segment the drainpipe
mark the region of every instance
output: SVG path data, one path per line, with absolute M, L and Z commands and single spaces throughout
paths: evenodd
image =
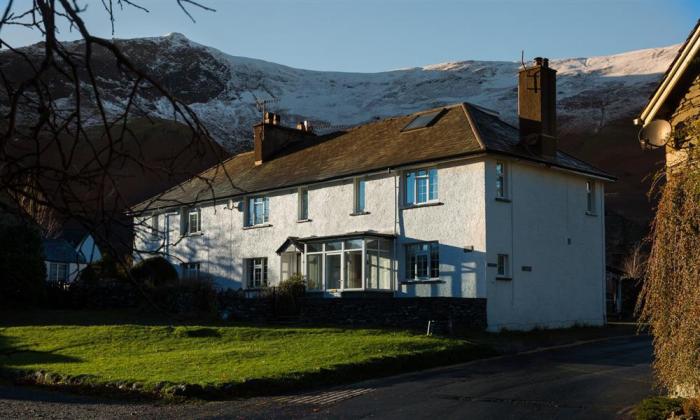
M 395 218 L 394 223 L 394 235 L 393 258 L 395 266 L 394 275 L 394 293 L 398 292 L 398 271 L 399 267 L 398 256 L 398 231 L 397 227 L 398 223 L 399 201 L 401 199 L 400 195 L 398 179 L 399 175 L 397 171 L 394 171 L 394 205 L 395 209 L 394 214 Z M 387 168 L 387 171 L 390 175 L 392 171 L 391 168 Z

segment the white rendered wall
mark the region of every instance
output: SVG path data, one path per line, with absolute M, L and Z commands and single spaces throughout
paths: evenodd
M 602 182 L 596 182 L 596 215 L 587 214 L 586 177 L 516 161 L 508 161 L 508 186 L 510 202 L 496 201 L 496 159 L 489 159 L 486 167 L 487 193 L 486 197 L 488 266 L 486 277 L 488 329 L 493 330 L 569 327 L 575 324 L 600 325 L 605 321 L 604 278 L 604 194 Z M 496 280 L 497 254 L 508 254 L 510 258 L 511 280 Z M 532 271 L 523 271 L 523 266 L 530 266 Z
M 168 254 L 171 262 L 176 266 L 183 262 L 201 262 L 201 270 L 210 274 L 218 286 L 229 288 L 245 288 L 244 258 L 268 257 L 268 282 L 274 286 L 280 279 L 280 258 L 276 251 L 288 237 L 324 236 L 371 230 L 382 233 L 399 233 L 395 251 L 399 259 L 394 271 L 394 288 L 399 296 L 430 296 L 485 297 L 485 284 L 478 282 L 485 270 L 484 193 L 484 165 L 482 161 L 474 160 L 457 164 L 439 165 L 439 205 L 396 210 L 400 174 L 387 172 L 369 177 L 366 186 L 366 210 L 369 214 L 350 216 L 353 211 L 353 183 L 351 179 L 309 187 L 309 222 L 297 223 L 297 189 L 270 193 L 269 227 L 244 229 L 244 212 L 226 209 L 226 201 L 201 207 L 202 235 L 179 237 L 179 214 L 160 215 L 160 228 L 169 232 L 162 241 L 150 240 L 149 233 L 144 231 L 150 222 L 144 221 L 141 230 L 137 224 L 135 244 L 136 259 L 142 258 L 137 251 L 158 249 Z M 414 284 L 401 284 L 404 276 L 404 244 L 412 241 L 440 241 L 440 281 Z M 464 246 L 474 247 L 473 252 L 464 252 Z

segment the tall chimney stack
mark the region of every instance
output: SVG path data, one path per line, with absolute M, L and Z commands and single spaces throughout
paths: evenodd
M 521 68 L 519 72 L 518 95 L 518 109 L 520 136 L 521 142 L 529 146 L 537 153 L 544 156 L 555 156 L 557 150 L 556 127 L 556 70 L 550 69 L 548 58 L 536 57 L 534 66 Z

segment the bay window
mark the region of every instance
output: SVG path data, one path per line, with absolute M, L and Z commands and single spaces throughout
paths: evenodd
M 405 203 L 408 205 L 418 205 L 437 201 L 438 197 L 438 173 L 436 168 L 425 169 L 407 172 L 405 175 Z
M 392 286 L 391 282 L 392 262 L 391 255 L 392 241 L 384 238 L 361 238 L 355 238 L 310 242 L 305 245 L 306 265 L 306 282 L 307 290 L 330 290 L 334 291 L 371 289 L 376 290 L 391 290 Z

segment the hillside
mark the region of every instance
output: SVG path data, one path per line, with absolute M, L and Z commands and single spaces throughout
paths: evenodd
M 174 33 L 163 37 L 119 40 L 118 45 L 140 67 L 157 76 L 163 84 L 194 109 L 207 126 L 214 139 L 231 153 L 250 149 L 252 144 L 251 125 L 261 118 L 254 101 L 274 99 L 267 108 L 282 115 L 284 124 L 291 124 L 304 119 L 310 120 L 319 128 L 351 125 L 450 103 L 466 101 L 496 110 L 505 121 L 516 123 L 516 78 L 519 62 L 462 61 L 375 73 L 326 72 L 298 69 L 260 60 L 232 56 L 191 41 L 180 34 Z M 609 189 L 609 208 L 644 224 L 650 215 L 643 178 L 655 169 L 662 157 L 657 154 L 641 153 L 636 141 L 636 129 L 630 121 L 641 108 L 675 54 L 678 45 L 601 57 L 552 59 L 550 65 L 558 71 L 558 110 L 561 147 L 618 176 L 620 181 Z M 109 109 L 120 110 L 127 93 L 120 75 L 106 55 L 98 50 L 94 60 L 100 72 L 100 81 Z M 161 99 L 143 90 L 138 99 L 139 107 L 151 116 L 169 119 L 172 113 Z M 15 73 L 21 78 L 23 64 L 10 60 L 0 60 L 4 69 L 16 69 Z M 71 94 L 57 79 L 54 83 L 57 97 L 67 97 Z M 25 49 L 30 55 L 41 53 L 37 45 Z M 79 50 L 80 43 L 70 43 L 69 48 Z

